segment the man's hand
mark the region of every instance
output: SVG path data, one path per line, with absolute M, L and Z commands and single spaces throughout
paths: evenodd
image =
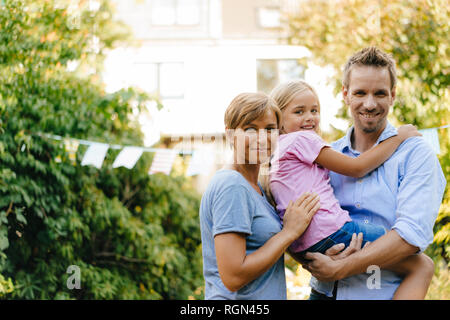
M 343 250 L 345 246 L 343 243 L 337 244 L 330 248 L 325 252 L 325 254 L 334 260 L 339 260 L 344 258 L 360 250 L 361 250 L 362 243 L 363 239 L 363 234 L 361 233 L 357 234 L 355 232 L 352 236 L 352 239 L 348 247 Z M 367 242 L 365 246 L 366 246 L 371 242 Z
M 356 252 L 362 249 L 361 248 L 364 234 L 360 233 L 357 235 L 353 233 L 351 242 L 348 247 L 343 250 L 345 244 L 337 244 L 326 251 L 324 255 L 320 253 L 306 253 L 305 258 L 310 261 L 302 263 L 304 268 L 308 270 L 314 277 L 321 281 L 332 281 L 339 280 L 345 277 L 344 269 L 345 261 L 339 261 Z M 370 243 L 366 243 L 367 246 Z
M 320 281 L 328 282 L 330 281 L 341 280 L 340 273 L 342 266 L 341 260 L 333 260 L 328 256 L 317 252 L 311 253 L 309 252 L 305 254 L 305 258 L 311 261 L 304 266 L 314 277 Z

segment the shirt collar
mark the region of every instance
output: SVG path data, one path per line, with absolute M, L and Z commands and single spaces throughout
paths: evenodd
M 351 137 L 355 126 L 351 126 L 348 130 L 345 136 L 342 140 L 341 144 L 339 148 L 341 152 L 344 152 L 348 150 L 355 154 L 360 154 L 360 152 L 353 149 L 351 145 Z M 377 145 L 381 142 L 393 136 L 397 135 L 397 129 L 392 125 L 388 122 L 385 128 L 377 140 L 375 144 L 376 145 Z

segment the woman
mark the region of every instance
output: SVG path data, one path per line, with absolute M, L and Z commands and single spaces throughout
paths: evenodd
M 286 299 L 286 287 L 283 254 L 290 244 L 303 233 L 320 205 L 318 195 L 305 193 L 286 209 L 282 226 L 275 210 L 268 202 L 258 180 L 260 164 L 269 158 L 276 141 L 276 133 L 280 124 L 281 113 L 273 100 L 263 93 L 245 93 L 239 95 L 232 101 L 225 114 L 226 135 L 233 147 L 234 163 L 218 171 L 212 179 L 201 200 L 200 215 L 205 285 L 205 299 Z

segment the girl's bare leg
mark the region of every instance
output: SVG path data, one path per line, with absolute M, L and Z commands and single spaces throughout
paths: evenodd
M 396 291 L 393 297 L 393 300 L 423 300 L 427 293 L 434 271 L 434 262 L 426 255 L 422 253 L 420 254 L 410 256 L 396 264 L 386 267 L 386 269 L 396 272 L 405 276 L 402 282 Z

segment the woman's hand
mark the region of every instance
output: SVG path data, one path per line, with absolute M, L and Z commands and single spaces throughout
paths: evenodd
M 304 194 L 293 203 L 291 201 L 285 213 L 283 230 L 272 237 L 261 247 L 247 256 L 246 247 L 246 235 L 234 232 L 219 234 L 214 237 L 214 240 L 218 270 L 223 283 L 227 289 L 234 292 L 238 290 L 264 273 L 278 261 L 292 242 L 300 236 L 308 226 L 314 213 L 319 209 L 320 205 L 318 195 L 314 194 Z
M 422 136 L 422 134 L 418 132 L 417 127 L 413 125 L 409 124 L 405 125 L 400 126 L 397 130 L 398 132 L 398 137 L 402 139 L 400 140 L 405 140 L 411 137 L 416 136 Z
M 313 193 L 304 193 L 294 202 L 290 201 L 283 218 L 283 232 L 287 233 L 291 237 L 292 241 L 296 240 L 297 238 L 301 236 L 309 225 L 313 216 L 317 211 L 320 207 L 320 200 L 318 195 Z

